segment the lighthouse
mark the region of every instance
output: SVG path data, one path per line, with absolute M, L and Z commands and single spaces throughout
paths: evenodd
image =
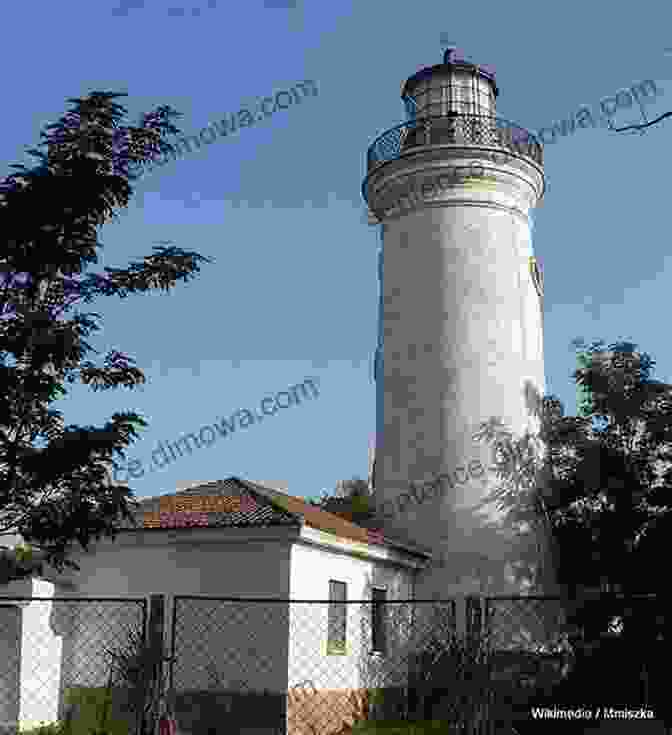
M 521 538 L 501 526 L 498 510 L 481 506 L 494 484 L 492 446 L 473 440 L 479 424 L 495 415 L 517 435 L 538 428 L 529 396 L 545 392 L 542 334 L 543 278 L 532 245 L 532 211 L 543 198 L 545 184 L 541 143 L 526 130 L 496 115 L 497 85 L 494 70 L 461 60 L 453 60 L 448 49 L 441 64 L 421 69 L 402 84 L 401 97 L 407 119 L 376 138 L 369 148 L 362 193 L 368 207 L 369 224 L 380 227 L 378 344 L 375 357 L 376 433 L 373 497 L 379 526 L 391 535 L 432 549 L 433 565 L 420 573 L 416 586 L 416 599 L 444 599 L 476 595 L 516 595 L 524 591 L 513 573 Z

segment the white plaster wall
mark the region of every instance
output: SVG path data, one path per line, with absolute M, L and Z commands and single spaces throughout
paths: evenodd
M 387 641 L 387 653 L 381 656 L 374 653 L 360 670 L 360 686 L 379 687 L 404 686 L 408 681 L 408 645 L 414 636 L 413 623 L 417 613 L 417 606 L 410 603 L 401 603 L 388 606 L 385 625 Z M 398 570 L 382 564 L 374 565 L 373 586 L 387 588 L 387 600 L 413 600 L 415 596 L 414 574 L 406 570 Z M 370 605 L 367 611 L 370 620 Z
M 371 656 L 371 605 L 347 604 L 346 642 L 347 650 L 346 655 L 327 655 L 328 603 L 291 603 L 290 610 L 289 686 L 294 686 L 309 678 L 317 689 L 355 689 L 371 686 L 372 677 L 383 677 L 389 667 L 377 656 Z M 387 587 L 387 600 L 412 599 L 412 577 L 410 572 L 378 563 L 337 553 L 331 550 L 296 543 L 292 550 L 291 599 L 296 600 L 329 600 L 329 580 L 347 583 L 347 600 L 371 600 L 371 585 Z M 401 626 L 394 626 L 390 620 L 388 639 L 391 651 L 395 651 L 394 634 Z M 403 606 L 401 617 L 410 616 L 410 606 Z
M 256 540 L 237 529 L 226 529 L 226 542 L 218 529 L 173 532 L 151 531 L 120 535 L 115 542 L 107 541 L 99 544 L 96 553 L 76 558 L 82 570 L 74 575 L 80 596 L 144 596 L 154 594 L 166 594 L 166 646 L 170 645 L 172 604 L 172 595 L 195 595 L 225 597 L 275 597 L 285 601 L 289 595 L 289 543 L 278 540 Z M 211 688 L 218 679 L 220 685 L 256 689 L 287 690 L 287 603 L 276 603 L 274 610 L 264 604 L 191 600 L 179 603 L 176 628 L 177 644 L 175 675 L 175 690 Z M 80 666 L 90 665 L 90 650 L 110 639 L 110 635 L 92 627 L 93 620 L 87 630 L 87 653 L 82 655 Z
M 480 421 L 499 415 L 516 433 L 525 429 L 529 420 L 524 397 L 525 379 L 531 379 L 543 394 L 543 361 L 537 304 L 531 297 L 528 258 L 531 253 L 531 238 L 524 206 L 511 188 L 499 191 L 449 191 L 441 205 L 424 206 L 384 224 L 384 429 L 379 457 L 377 503 L 395 499 L 409 488 L 409 481 L 424 482 L 443 472 L 453 476 L 452 485 L 445 483 L 439 497 L 427 497 L 423 504 L 409 503 L 402 513 L 389 511 L 383 516 L 385 528 L 452 558 L 452 566 L 436 567 L 418 580 L 418 597 L 446 597 L 481 591 L 496 594 L 516 593 L 503 558 L 510 547 L 508 536 L 488 527 L 500 517 L 492 508 L 486 513 L 475 508 L 492 486 L 492 475 L 476 480 L 460 471 L 456 481 L 452 473 L 478 459 L 485 468 L 491 464 L 490 448 L 471 439 Z
M 371 606 L 348 605 L 348 656 L 326 656 L 327 605 L 289 605 L 287 599 L 328 600 L 330 578 L 348 583 L 348 599 L 370 599 L 370 586 L 385 586 L 390 600 L 413 598 L 413 578 L 411 570 L 301 544 L 294 545 L 285 530 L 259 541 L 266 528 L 253 535 L 227 529 L 225 542 L 222 533 L 203 529 L 185 532 L 148 532 L 120 535 L 116 541 L 105 540 L 91 547 L 91 553 L 74 557 L 82 569 L 63 575 L 74 583 L 70 591 L 46 581 L 32 591 L 32 595 L 75 597 L 143 597 L 155 593 L 167 595 L 166 644 L 170 646 L 172 595 L 190 594 L 202 597 L 180 603 L 177 627 L 175 690 L 220 689 L 287 691 L 288 687 L 310 677 L 318 688 L 347 689 L 403 682 L 407 670 L 393 656 L 405 640 L 401 620 L 410 620 L 411 606 L 405 605 L 388 630 L 390 657 L 369 657 Z M 59 685 L 103 686 L 109 672 L 102 648 L 121 644 L 123 627 L 138 619 L 139 607 L 119 601 L 70 602 L 60 604 L 34 601 L 26 605 L 22 665 L 22 720 L 56 720 Z M 239 603 L 200 599 L 207 595 L 222 597 L 276 598 L 278 602 Z M 36 704 L 33 695 L 38 688 L 42 697 Z M 41 648 L 35 648 L 35 640 L 42 640 Z M 45 688 L 39 674 L 49 683 Z M 366 628 L 360 628 L 365 614 Z
M 21 644 L 21 692 L 19 722 L 22 729 L 33 728 L 44 722 L 48 723 L 55 722 L 58 718 L 58 704 L 64 636 L 67 636 L 70 624 L 68 611 L 47 600 L 34 600 L 21 609 L 23 617 Z M 38 579 L 32 579 L 32 597 L 52 597 L 57 593 L 53 583 Z

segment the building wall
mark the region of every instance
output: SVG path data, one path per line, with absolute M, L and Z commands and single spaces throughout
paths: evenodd
M 19 598 L 50 598 L 60 593 L 59 586 L 43 579 L 27 578 L 3 585 L 0 612 L 0 732 L 12 732 L 11 727 L 18 725 L 23 729 L 36 728 L 41 722 L 55 722 L 58 718 L 59 694 L 64 675 L 63 656 L 72 627 L 72 610 L 49 599 L 11 599 L 12 594 Z
M 196 529 L 174 532 L 150 531 L 100 544 L 96 553 L 76 558 L 82 570 L 74 576 L 79 596 L 144 596 L 152 594 L 166 594 L 166 645 L 170 642 L 172 630 L 173 595 L 195 595 L 225 597 L 272 597 L 285 601 L 289 595 L 289 541 L 275 534 L 262 541 L 265 529 L 256 529 L 255 540 L 249 532 L 239 533 L 242 529 L 226 529 L 226 542 L 219 529 Z M 184 600 L 177 604 L 175 689 L 206 689 L 218 681 L 218 688 L 246 686 L 255 689 L 281 690 L 287 686 L 287 603 L 277 604 L 277 614 L 269 614 L 261 604 L 198 600 Z M 101 631 L 88 629 L 86 635 L 95 645 L 109 637 Z M 80 671 L 86 667 L 85 652 L 80 659 Z
M 20 723 L 23 728 L 37 727 L 42 721 L 55 721 L 58 716 L 58 700 L 62 669 L 62 653 L 72 625 L 69 610 L 49 601 L 36 600 L 31 602 L 23 608 L 21 655 L 21 700 Z M 51 597 L 58 593 L 53 583 L 35 579 L 33 583 L 32 595 L 36 597 Z
M 188 532 L 121 534 L 116 541 L 104 540 L 74 558 L 81 570 L 63 575 L 61 586 L 43 580 L 29 580 L 11 594 L 118 599 L 53 602 L 46 600 L 23 603 L 21 638 L 21 671 L 13 674 L 21 691 L 20 718 L 23 723 L 55 722 L 64 687 L 103 687 L 108 681 L 110 659 L 102 651 L 123 651 L 124 632 L 141 621 L 140 607 L 125 599 L 164 593 L 167 602 L 166 641 L 169 650 L 173 595 L 197 595 L 196 599 L 177 601 L 175 689 L 184 710 L 184 695 L 203 691 L 268 692 L 284 695 L 290 687 L 310 679 L 317 689 L 345 692 L 354 689 L 403 683 L 406 671 L 394 657 L 409 636 L 403 621 L 410 622 L 412 608 L 405 604 L 387 627 L 390 654 L 385 658 L 370 656 L 371 605 L 348 605 L 347 654 L 342 656 L 326 654 L 328 604 L 288 604 L 288 599 L 329 599 L 329 579 L 347 582 L 348 599 L 370 599 L 372 586 L 385 586 L 390 600 L 413 598 L 413 572 L 400 566 L 357 558 L 339 550 L 293 542 L 286 530 L 257 529 L 254 535 L 241 529 L 227 529 L 226 534 L 198 529 Z M 259 602 L 209 600 L 205 596 L 261 598 Z M 343 540 L 343 548 L 356 544 Z
M 310 678 L 316 689 L 356 689 L 376 685 L 371 683 L 395 673 L 400 674 L 397 666 L 390 666 L 396 649 L 394 633 L 403 634 L 403 621 L 410 619 L 411 607 L 407 605 L 393 606 L 387 627 L 391 652 L 386 662 L 379 657 L 370 655 L 371 645 L 371 605 L 347 604 L 346 643 L 346 655 L 327 655 L 328 612 L 329 604 L 323 604 L 293 603 L 290 607 L 290 634 L 289 677 L 290 687 Z M 317 599 L 325 601 L 329 599 L 329 580 L 347 583 L 347 600 L 371 600 L 371 586 L 387 588 L 387 600 L 407 600 L 413 598 L 413 576 L 409 571 L 311 546 L 296 544 L 292 550 L 291 598 L 296 600 Z

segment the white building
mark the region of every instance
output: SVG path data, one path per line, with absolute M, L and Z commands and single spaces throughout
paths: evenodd
M 356 604 L 351 601 L 374 600 L 381 603 L 413 600 L 416 572 L 430 563 L 429 550 L 388 538 L 375 538 L 364 528 L 279 491 L 234 477 L 143 500 L 135 516 L 137 525 L 126 522 L 116 539 L 103 539 L 71 557 L 81 570 L 61 573 L 48 569 L 38 578 L 15 581 L 3 588 L 0 603 L 0 683 L 6 696 L 0 696 L 0 726 L 17 721 L 23 730 L 60 719 L 59 704 L 68 689 L 82 696 L 106 684 L 110 661 L 102 651 L 120 643 L 141 609 L 130 601 L 158 593 L 166 596 L 164 637 L 168 654 L 175 631 L 175 665 L 173 682 L 181 727 L 189 732 L 207 731 L 206 721 L 214 709 L 207 692 L 230 692 L 236 696 L 267 691 L 277 695 L 278 712 L 266 713 L 265 725 L 283 715 L 280 705 L 285 705 L 289 732 L 298 735 L 312 722 L 322 733 L 338 732 L 346 718 L 356 715 L 355 699 L 372 686 L 403 686 L 407 681 L 409 652 L 414 651 L 414 638 L 422 638 L 423 629 L 413 625 L 413 607 L 405 603 L 393 606 L 387 623 L 381 620 L 375 604 Z M 292 688 L 308 680 L 323 701 L 324 713 L 304 706 Z M 241 717 L 252 730 L 258 707 L 230 718 Z M 49 601 L 64 596 L 74 601 Z

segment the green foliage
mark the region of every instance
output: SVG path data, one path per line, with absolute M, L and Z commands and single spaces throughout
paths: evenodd
M 385 735 L 392 735 L 396 733 L 406 735 L 442 732 L 446 733 L 459 732 L 454 725 L 442 720 L 413 720 L 403 719 L 402 715 L 407 709 L 406 701 L 408 696 L 406 687 L 389 687 L 385 688 L 372 688 L 368 690 L 370 704 L 374 712 L 383 714 L 372 719 L 353 723 L 352 730 L 353 735 L 367 735 L 377 733 Z M 395 716 L 394 711 L 400 713 Z
M 388 732 L 411 733 L 414 727 L 419 728 L 414 732 L 470 732 L 493 716 L 495 706 L 505 720 L 514 714 L 510 700 L 512 689 L 506 677 L 495 679 L 493 655 L 487 633 L 474 631 L 466 635 L 458 635 L 451 627 L 441 631 L 435 630 L 423 638 L 409 663 L 409 677 L 408 688 L 378 688 L 369 690 L 371 707 L 370 720 L 365 723 L 357 723 L 353 732 Z M 502 732 L 509 732 L 502 724 Z
M 105 687 L 71 687 L 65 689 L 64 702 L 69 711 L 66 720 L 48 724 L 43 724 L 37 727 L 21 731 L 21 735 L 128 735 L 135 730 L 136 721 L 131 713 L 128 717 L 120 718 L 116 713 L 112 713 L 114 701 L 118 699 L 120 693 L 123 697 L 126 693 L 115 690 L 109 685 Z
M 107 687 L 73 687 L 66 689 L 64 702 L 69 709 L 68 721 L 46 726 L 45 732 L 31 731 L 31 735 L 125 735 L 136 731 L 138 723 L 142 723 L 142 732 L 154 732 L 155 724 L 163 713 L 164 694 L 158 673 L 166 653 L 157 650 L 145 639 L 141 628 L 129 628 L 118 643 L 115 649 L 105 651 L 111 660 Z
M 91 539 L 115 535 L 120 518 L 132 519 L 133 490 L 110 479 L 110 468 L 148 423 L 135 412 L 117 412 L 102 426 L 64 425 L 63 415 L 49 404 L 68 394 L 63 384 L 79 381 L 96 392 L 122 386 L 133 389 L 146 381 L 131 357 L 112 349 L 99 365 L 83 358 L 93 349 L 86 339 L 99 328 L 99 314 L 75 312 L 71 319 L 64 316 L 76 302 L 90 303 L 97 295 L 122 297 L 158 289 L 166 291 L 198 274 L 202 262 L 212 262 L 197 253 L 163 245 L 153 248 L 154 252 L 124 269 L 105 267 L 105 274 L 84 272 L 99 261 L 97 229 L 128 204 L 135 176 L 129 173 L 128 165 L 148 160 L 167 145 L 163 139 L 180 131 L 170 121 L 179 114 L 165 106 L 141 117 L 140 126 L 121 125 L 126 110 L 113 100 L 121 94 L 94 91 L 88 97 L 68 100 L 75 106 L 41 135 L 46 152 L 34 148 L 27 151 L 39 161 L 31 170 L 21 164 L 0 183 L 0 225 L 4 243 L 0 259 L 0 533 L 20 535 L 36 551 L 29 563 L 7 551 L 0 561 L 0 584 L 39 572 L 43 560 L 59 569 L 79 567 L 67 557 L 75 541 L 85 550 Z
M 310 504 L 355 523 L 366 525 L 375 518 L 375 511 L 367 481 L 355 477 L 350 480 L 338 481 L 332 496 L 325 492 L 319 501 L 307 500 Z
M 65 701 L 76 708 L 77 715 L 70 720 L 41 725 L 35 728 L 25 729 L 20 730 L 20 735 L 127 735 L 135 731 L 135 724 L 131 719 L 125 720 L 109 717 L 105 717 L 105 724 L 101 727 L 101 713 L 111 708 L 113 694 L 105 687 L 75 687 L 66 690 Z
M 127 735 L 135 729 L 135 722 L 132 714 L 127 718 L 122 719 L 112 715 L 113 702 L 115 691 L 106 687 L 73 687 L 66 692 L 66 703 L 75 707 L 76 714 L 69 726 L 69 731 L 61 735 L 123 735 Z
M 415 722 L 401 721 L 372 721 L 358 722 L 354 723 L 352 730 L 353 735 L 447 735 L 456 734 L 462 731 L 455 725 L 451 725 L 444 721 L 438 720 L 433 720 L 429 721 L 419 721 Z
M 414 684 L 419 694 L 420 715 L 427 719 L 434 717 L 437 712 L 441 717 L 457 722 L 464 720 L 475 723 L 492 688 L 488 641 L 486 634 L 471 634 L 463 637 L 453 632 L 447 636 L 430 635 L 424 642 L 417 660 Z
M 573 375 L 577 385 L 585 387 L 587 414 L 581 417 L 565 416 L 561 402 L 552 395 L 536 401 L 541 428 L 537 435 L 527 432 L 516 440 L 498 418 L 482 424 L 475 438 L 491 443 L 498 457 L 498 486 L 487 500 L 496 500 L 511 525 L 523 534 L 528 528 L 545 538 L 552 569 L 541 570 L 536 583 L 554 578 L 570 594 L 583 588 L 648 593 L 665 591 L 655 571 L 663 553 L 665 537 L 670 527 L 670 488 L 672 481 L 672 395 L 668 387 L 649 378 L 655 362 L 647 355 L 636 353 L 634 343 L 617 342 L 607 348 L 612 354 L 606 358 L 602 341 L 587 345 L 574 343 L 587 356 Z M 534 566 L 534 559 L 528 559 L 527 574 Z

